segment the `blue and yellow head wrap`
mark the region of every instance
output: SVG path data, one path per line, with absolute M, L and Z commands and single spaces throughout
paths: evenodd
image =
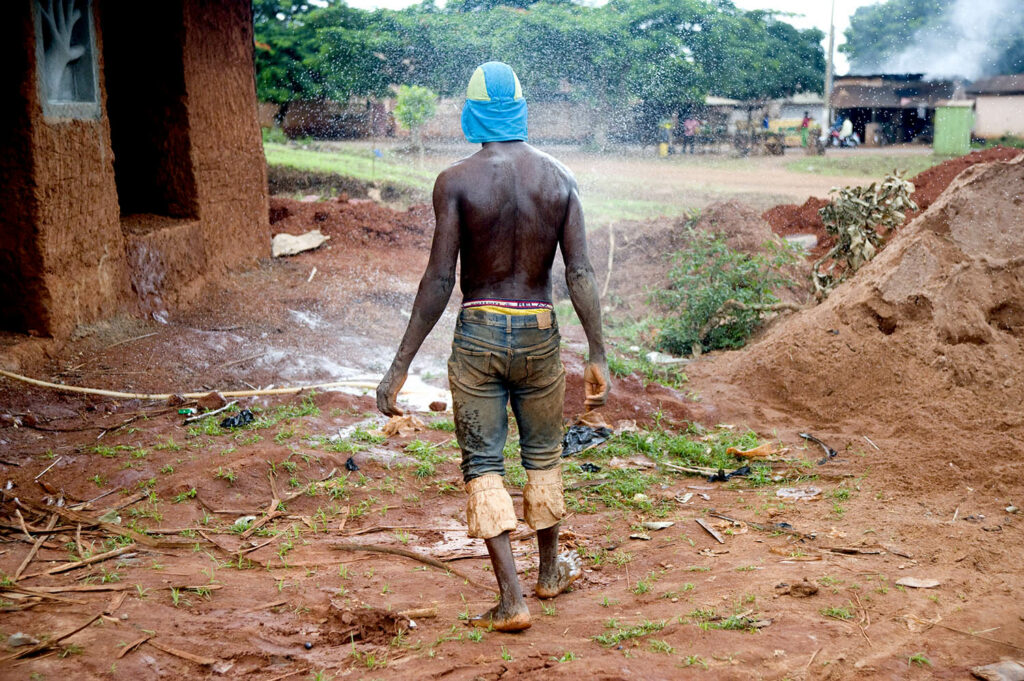
M 476 69 L 470 80 L 461 119 L 463 132 L 470 143 L 527 140 L 527 107 L 519 80 L 510 66 L 500 62 L 487 62 Z

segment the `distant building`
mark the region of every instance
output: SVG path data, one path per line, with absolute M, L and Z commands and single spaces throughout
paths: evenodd
M 123 312 L 142 312 L 162 317 L 168 309 L 197 297 L 208 276 L 254 264 L 259 257 L 269 256 L 266 173 L 257 120 L 253 62 L 252 3 L 233 0 L 18 0 L 7 3 L 0 27 L 0 100 L 0 178 L 0 330 L 66 337 L 75 327 Z
M 1024 137 L 1024 74 L 991 77 L 977 81 L 967 88 L 967 95 L 975 99 L 975 117 L 974 136 L 984 138 L 995 138 L 1004 135 L 1012 135 Z
M 935 107 L 938 102 L 952 99 L 959 94 L 957 82 L 949 80 L 924 81 L 922 74 L 842 75 L 835 78 L 830 105 L 838 117 L 850 118 L 854 128 L 862 140 L 873 142 L 877 138 L 885 143 L 896 143 L 931 140 Z

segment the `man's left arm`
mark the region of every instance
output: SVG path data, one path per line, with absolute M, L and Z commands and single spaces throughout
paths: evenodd
M 445 310 L 455 284 L 456 267 L 459 250 L 459 225 L 457 199 L 446 173 L 440 175 L 435 183 L 433 194 L 433 201 L 436 224 L 429 260 L 415 299 L 409 323 L 392 363 L 377 389 L 377 405 L 379 410 L 389 416 L 401 415 L 402 411 L 396 405 L 397 395 L 406 379 L 410 364 L 427 336 Z

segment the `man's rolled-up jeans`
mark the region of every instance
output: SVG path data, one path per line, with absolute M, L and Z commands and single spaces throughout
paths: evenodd
M 565 372 L 560 357 L 560 336 L 552 310 L 526 315 L 508 315 L 467 308 L 460 313 L 454 336 L 452 354 L 448 364 L 457 439 L 462 451 L 462 472 L 469 498 L 467 508 L 470 537 L 491 538 L 516 527 L 516 518 L 510 497 L 501 482 L 505 472 L 503 451 L 508 432 L 507 407 L 510 403 L 519 429 L 522 463 L 529 479 L 524 490 L 524 514 L 527 525 L 536 530 L 554 526 L 565 514 L 560 468 Z

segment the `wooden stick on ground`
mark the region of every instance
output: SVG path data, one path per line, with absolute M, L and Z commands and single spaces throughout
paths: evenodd
M 457 570 L 435 558 L 416 552 L 398 548 L 364 544 L 336 543 L 329 545 L 331 549 L 342 551 L 357 552 L 375 552 L 406 557 L 451 573 L 463 579 L 472 585 L 495 592 L 497 591 L 494 587 L 477 582 L 467 574 Z
M 699 517 L 694 520 L 720 544 L 725 544 L 725 541 L 721 534 L 708 523 Z
M 128 653 L 142 644 L 149 640 L 152 636 L 146 635 L 127 645 L 117 654 L 116 658 L 121 659 Z
M 204 666 L 208 666 L 218 663 L 219 659 L 205 657 L 197 655 L 171 647 L 153 639 L 150 639 L 145 642 L 161 651 L 195 663 Z
M 40 535 L 30 549 L 27 555 L 14 574 L 12 579 L 15 583 L 19 580 L 22 574 L 34 557 L 45 540 L 45 535 Z M 45 530 L 52 530 L 56 524 L 58 517 L 56 514 L 52 514 Z

